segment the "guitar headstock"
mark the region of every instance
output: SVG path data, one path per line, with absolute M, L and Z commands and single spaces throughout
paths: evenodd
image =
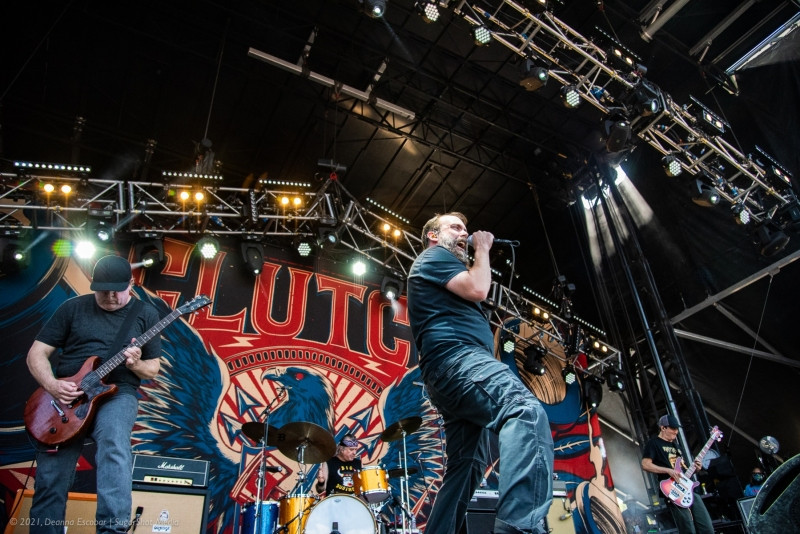
M 722 432 L 717 426 L 712 427 L 711 436 L 714 440 L 719 441 L 721 441 L 723 437 L 723 433 Z
M 182 314 L 193 312 L 199 309 L 208 305 L 212 302 L 208 296 L 204 295 L 199 295 L 190 300 L 176 309 Z

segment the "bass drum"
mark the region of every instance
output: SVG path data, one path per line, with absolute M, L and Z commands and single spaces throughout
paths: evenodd
M 349 534 L 375 534 L 377 530 L 373 514 L 364 502 L 353 496 L 341 494 L 334 494 L 320 501 L 311 511 L 306 522 L 304 534 L 329 534 L 334 530 Z

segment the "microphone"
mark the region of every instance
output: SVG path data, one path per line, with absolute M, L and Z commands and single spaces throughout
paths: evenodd
M 283 472 L 283 470 L 284 470 L 282 466 L 265 466 L 264 470 L 267 472 L 275 473 L 276 472 Z
M 514 247 L 519 246 L 520 242 L 517 240 L 498 239 L 494 239 L 492 244 L 503 245 L 508 245 Z M 467 239 L 467 243 L 469 246 L 473 246 L 473 237 L 471 234 Z

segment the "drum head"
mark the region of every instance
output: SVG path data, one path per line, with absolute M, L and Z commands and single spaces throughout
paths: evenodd
M 347 495 L 336 494 L 325 498 L 314 507 L 309 515 L 306 523 L 305 534 L 330 534 L 334 523 L 338 523 L 338 531 L 349 534 L 376 534 L 376 525 L 371 511 L 363 502 L 355 497 Z

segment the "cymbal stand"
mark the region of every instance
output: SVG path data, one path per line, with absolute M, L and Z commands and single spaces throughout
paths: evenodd
M 305 451 L 308 443 L 304 442 L 297 447 L 297 461 L 299 465 L 297 473 L 297 481 L 292 489 L 287 495 L 287 497 L 292 497 L 298 495 L 298 489 L 300 495 L 306 495 L 302 485 L 306 481 L 305 460 Z M 307 509 L 305 508 L 300 508 L 295 516 L 288 520 L 285 524 L 279 525 L 277 532 L 287 532 L 290 524 L 295 521 L 301 522 L 303 515 Z M 300 528 L 298 528 L 296 532 L 300 532 Z
M 264 422 L 263 437 L 261 441 L 260 460 L 256 483 L 257 487 L 255 508 L 255 533 L 261 532 L 261 527 L 260 523 L 262 514 L 261 513 L 262 509 L 261 505 L 264 500 L 266 464 L 266 448 L 268 436 L 269 425 L 269 421 L 272 405 L 285 393 L 286 389 L 279 389 L 277 396 L 270 401 L 262 414 L 264 417 Z
M 412 531 L 416 528 L 415 516 L 410 512 L 411 504 L 408 479 L 407 450 L 406 438 L 407 434 L 406 430 L 401 428 L 402 444 L 402 454 L 399 460 L 403 471 L 400 483 L 400 505 L 402 509 L 402 531 L 404 534 L 408 532 L 406 525 L 406 517 L 408 514 L 409 520 L 409 524 L 408 528 Z

